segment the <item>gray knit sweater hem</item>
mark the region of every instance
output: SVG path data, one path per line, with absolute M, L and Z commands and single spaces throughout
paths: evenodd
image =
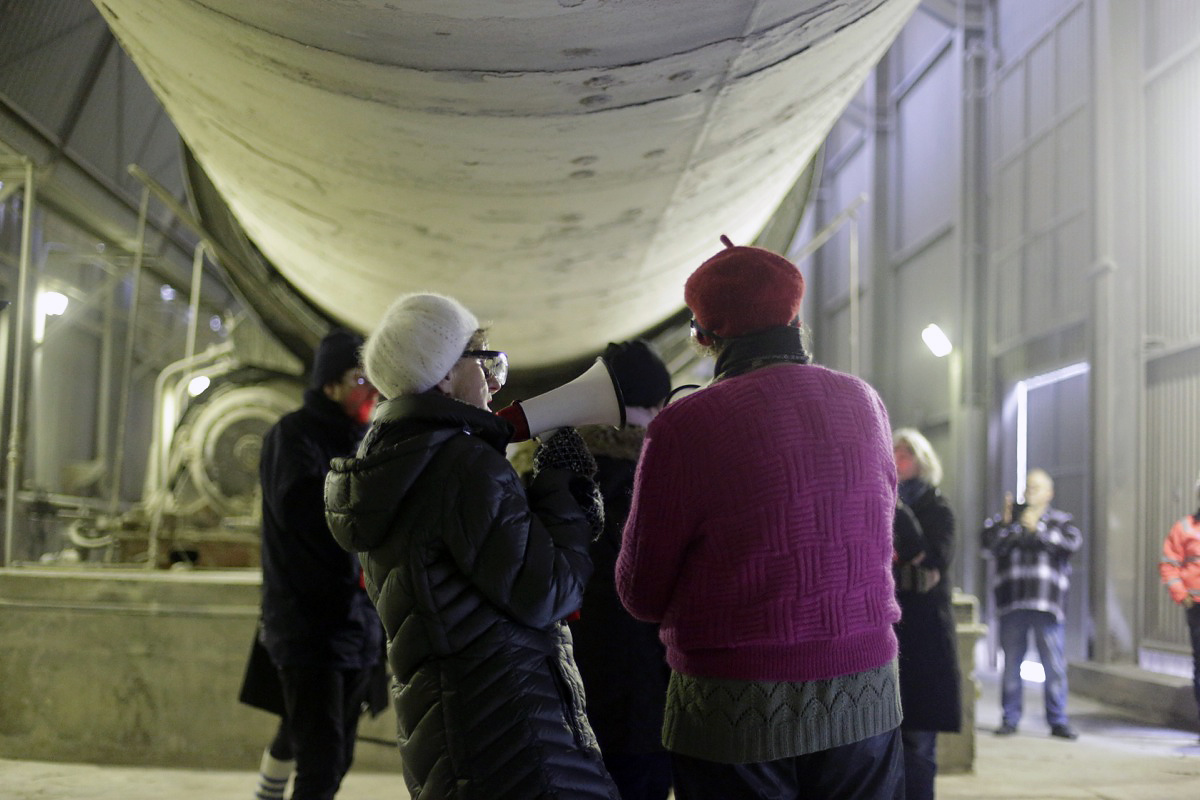
M 744 681 L 702 678 L 671 672 L 663 731 L 663 743 L 672 752 L 720 763 L 757 763 L 808 754 L 856 742 L 897 728 L 902 720 L 896 660 L 878 668 L 829 680 L 793 683 Z

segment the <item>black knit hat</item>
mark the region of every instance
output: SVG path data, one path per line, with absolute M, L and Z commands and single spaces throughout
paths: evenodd
M 344 329 L 334 329 L 322 339 L 314 355 L 310 381 L 310 387 L 319 389 L 329 383 L 336 383 L 341 379 L 345 372 L 360 365 L 360 349 L 363 343 L 363 337 Z
M 617 379 L 625 405 L 635 407 L 655 407 L 664 401 L 671 392 L 671 377 L 663 361 L 643 339 L 637 339 L 619 343 L 610 343 L 602 356 L 610 366 Z

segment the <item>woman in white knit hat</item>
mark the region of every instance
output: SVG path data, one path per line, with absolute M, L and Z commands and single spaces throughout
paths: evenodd
M 617 798 L 584 712 L 582 691 L 564 619 L 581 606 L 583 588 L 592 570 L 589 549 L 596 509 L 583 507 L 595 502 L 594 462 L 574 429 L 563 429 L 537 449 L 533 480 L 527 490 L 503 454 L 513 429 L 487 407 L 508 373 L 506 356 L 490 349 L 474 315 L 454 299 L 431 293 L 398 297 L 363 348 L 366 374 L 384 397 L 357 458 L 335 460 L 326 487 L 327 519 L 338 543 L 362 557 L 367 590 L 378 609 L 389 639 L 388 654 L 398 685 L 395 704 L 405 780 L 412 795 L 424 798 Z

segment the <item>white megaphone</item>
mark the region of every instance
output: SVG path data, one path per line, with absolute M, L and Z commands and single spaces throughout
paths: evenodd
M 594 364 L 585 372 L 568 383 L 524 401 L 516 402 L 496 413 L 513 425 L 515 431 L 512 441 L 522 441 L 539 436 L 560 427 L 598 424 L 622 428 L 626 421 L 625 407 L 619 383 L 609 364 L 602 358 L 597 358 Z

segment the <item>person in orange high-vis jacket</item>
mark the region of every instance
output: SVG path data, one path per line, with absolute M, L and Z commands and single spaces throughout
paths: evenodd
M 1160 574 L 1173 600 L 1185 609 L 1193 655 L 1193 687 L 1198 709 L 1200 712 L 1200 507 L 1196 512 L 1179 519 L 1173 526 L 1163 545 L 1163 557 L 1160 563 Z M 1200 479 L 1195 486 L 1197 502 L 1200 506 Z

